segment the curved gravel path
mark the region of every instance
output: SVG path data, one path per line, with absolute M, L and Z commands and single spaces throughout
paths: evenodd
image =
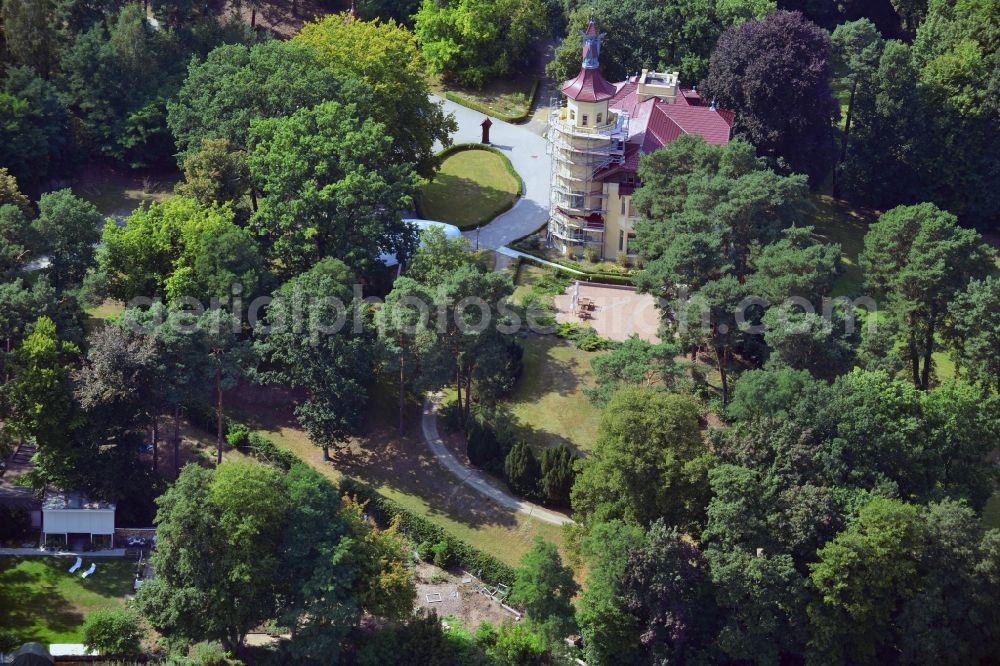
M 437 425 L 437 411 L 439 396 L 431 395 L 425 398 L 422 419 L 422 429 L 423 439 L 437 460 L 456 478 L 480 494 L 486 496 L 506 508 L 520 512 L 547 523 L 559 525 L 575 522 L 566 515 L 552 511 L 513 496 L 492 484 L 482 472 L 472 468 L 460 461 L 449 451 L 440 437 Z
M 524 183 L 524 194 L 513 207 L 479 229 L 464 232 L 464 236 L 481 248 L 496 250 L 519 238 L 536 231 L 548 221 L 550 174 L 550 159 L 546 151 L 543 123 L 533 121 L 522 125 L 514 125 L 492 117 L 491 144 L 506 155 Z M 430 395 L 425 398 L 422 420 L 422 437 L 436 459 L 457 479 L 478 493 L 487 497 L 506 508 L 523 513 L 547 523 L 559 525 L 574 522 L 568 516 L 517 498 L 493 484 L 484 473 L 469 466 L 454 456 L 445 445 L 440 436 L 437 425 L 437 409 L 440 396 Z M 433 100 L 441 103 L 446 112 L 454 114 L 459 128 L 452 138 L 455 143 L 478 143 L 481 139 L 481 124 L 485 115 L 439 97 L 432 96 Z

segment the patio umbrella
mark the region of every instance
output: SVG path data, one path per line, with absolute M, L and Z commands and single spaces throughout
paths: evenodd
M 572 295 L 571 304 L 571 310 L 575 312 L 579 298 L 580 283 L 577 279 L 574 284 L 574 290 Z

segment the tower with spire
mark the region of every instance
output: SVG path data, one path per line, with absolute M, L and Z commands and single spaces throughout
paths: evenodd
M 585 248 L 591 247 L 602 257 L 605 253 L 605 216 L 607 212 L 602 183 L 595 178 L 603 169 L 622 162 L 624 155 L 624 142 L 627 136 L 628 118 L 626 112 L 609 110 L 609 103 L 618 91 L 617 87 L 605 80 L 600 71 L 600 53 L 603 35 L 592 18 L 582 36 L 581 68 L 576 77 L 562 84 L 560 105 L 551 114 L 548 134 L 552 168 L 548 238 L 549 244 L 560 249 L 565 254 L 581 254 Z
M 548 129 L 548 148 L 552 167 L 547 245 L 565 256 L 577 257 L 590 255 L 605 259 L 635 257 L 635 221 L 639 218 L 631 198 L 639 186 L 638 171 L 641 155 L 658 150 L 685 134 L 696 134 L 710 144 L 723 145 L 729 141 L 734 115 L 703 100 L 696 90 L 681 88 L 677 71 L 659 72 L 643 69 L 641 73 L 614 84 L 606 81 L 599 70 L 603 36 L 593 19 L 582 34 L 581 66 L 578 75 L 562 84 L 559 98 L 553 102 Z

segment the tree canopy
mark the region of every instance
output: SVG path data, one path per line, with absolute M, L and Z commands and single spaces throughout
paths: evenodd
M 707 75 L 699 87 L 699 94 L 736 113 L 734 131 L 749 140 L 773 164 L 795 172 L 807 174 L 814 186 L 824 177 L 833 163 L 835 152 L 835 137 L 832 124 L 840 114 L 831 89 L 832 69 L 828 60 L 831 49 L 829 34 L 796 12 L 776 11 L 759 20 L 748 21 L 723 33 L 713 51 Z

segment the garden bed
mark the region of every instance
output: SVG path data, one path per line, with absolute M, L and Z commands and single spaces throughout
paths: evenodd
M 510 123 L 524 122 L 530 115 L 533 104 L 539 85 L 539 78 L 519 77 L 511 80 L 497 80 L 489 82 L 480 90 L 440 83 L 434 87 L 448 100 L 479 112 Z

